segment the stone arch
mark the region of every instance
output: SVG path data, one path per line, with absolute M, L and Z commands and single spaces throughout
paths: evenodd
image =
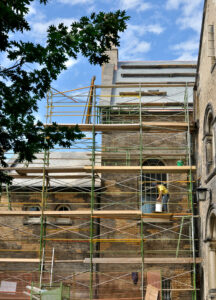
M 213 109 L 211 104 L 209 103 L 206 108 L 204 117 L 203 132 L 204 136 L 203 137 L 204 145 L 205 157 L 206 169 L 206 173 L 208 174 L 212 172 L 214 167 L 214 142 L 213 144 L 214 137 L 213 128 L 214 114 Z
M 59 204 L 61 205 L 57 205 L 55 209 L 55 210 L 60 211 L 70 211 L 71 209 L 70 205 L 66 204 Z
M 216 205 L 212 203 L 209 207 L 206 218 L 205 239 L 207 243 L 207 259 L 208 275 L 208 279 L 209 295 L 215 296 L 216 294 Z
M 204 123 L 203 127 L 204 129 L 204 133 L 203 131 L 204 136 L 207 134 L 209 134 L 210 130 L 209 126 L 213 124 L 212 123 L 214 119 L 214 111 L 211 103 L 208 103 L 205 110 L 204 119 Z

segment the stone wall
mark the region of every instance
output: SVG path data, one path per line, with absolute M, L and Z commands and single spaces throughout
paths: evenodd
M 216 202 L 216 178 L 215 173 L 216 161 L 215 157 L 216 143 L 216 118 L 215 120 L 216 112 L 216 84 L 215 86 L 216 78 L 216 72 L 215 57 L 209 57 L 209 46 L 208 35 L 209 25 L 214 25 L 214 44 L 216 40 L 216 5 L 215 1 L 209 0 L 205 2 L 204 17 L 204 21 L 202 31 L 200 50 L 199 56 L 200 54 L 197 82 L 195 93 L 195 120 L 199 128 L 197 139 L 196 154 L 198 172 L 197 176 L 200 180 L 200 186 L 210 189 L 212 193 L 212 201 L 208 192 L 206 201 L 199 203 L 199 210 L 201 219 L 200 226 L 200 247 L 201 251 L 200 254 L 203 259 L 203 276 L 204 280 L 203 285 L 203 299 L 209 299 L 209 291 L 212 287 L 209 285 L 211 273 L 209 269 L 209 250 L 210 244 L 206 241 L 207 233 L 210 229 L 207 224 L 209 220 L 210 211 Z M 214 152 L 212 172 L 207 173 L 206 148 L 205 141 L 205 136 L 204 123 L 206 110 L 208 106 L 211 106 L 214 118 L 212 122 L 213 136 L 213 150 Z
M 184 218 L 181 234 L 183 235 L 179 239 L 182 218 L 178 218 L 173 220 L 162 220 L 158 216 L 158 221 L 148 220 L 143 222 L 143 232 L 144 242 L 141 246 L 141 222 L 133 219 L 101 219 L 100 224 L 100 232 L 104 238 L 108 238 L 113 241 L 100 242 L 100 258 L 117 257 L 125 257 L 126 259 L 134 257 L 141 257 L 143 252 L 144 257 L 149 258 L 165 257 L 163 258 L 176 257 L 178 245 L 178 237 L 180 242 L 179 247 L 178 257 L 188 257 L 192 256 L 190 240 L 186 238 L 191 234 L 190 229 L 190 219 Z M 142 163 L 149 159 L 158 159 L 162 161 L 165 166 L 169 166 L 176 165 L 178 159 L 182 159 L 186 165 L 188 163 L 186 158 L 187 138 L 186 132 L 171 133 L 158 129 L 143 130 L 141 140 L 139 132 L 124 132 L 112 131 L 103 133 L 102 138 L 102 165 L 123 165 L 140 166 L 140 151 L 142 148 Z M 134 173 L 125 174 L 120 172 L 116 174 L 102 174 L 102 184 L 101 209 L 112 209 L 116 210 L 137 209 L 141 209 L 141 179 L 140 174 Z M 146 275 L 149 270 L 160 270 L 161 274 L 161 280 L 170 281 L 170 285 L 172 289 L 172 299 L 192 299 L 191 285 L 192 286 L 191 266 L 184 264 L 180 265 L 158 264 L 152 265 L 144 264 L 144 284 L 145 288 L 147 284 Z M 170 193 L 169 212 L 176 213 L 185 213 L 190 212 L 191 206 L 188 200 L 188 178 L 187 174 L 167 174 L 167 186 Z M 102 264 L 98 266 L 100 272 L 107 274 L 111 274 L 112 270 L 116 272 L 121 271 L 116 277 L 124 275 L 129 279 L 131 272 L 138 272 L 141 280 L 141 264 L 119 264 L 115 265 L 111 264 Z M 131 288 L 129 283 L 124 285 L 118 279 L 114 282 L 110 282 L 106 289 L 101 286 L 98 290 L 102 297 L 106 292 L 114 298 L 119 296 L 126 297 L 131 295 L 128 289 Z M 168 119 L 164 113 L 144 115 L 141 121 L 180 121 L 184 122 L 184 116 L 178 113 L 178 117 L 170 111 Z M 113 108 L 113 115 L 110 113 L 109 123 L 127 122 L 138 123 L 137 113 L 123 120 L 123 114 L 119 116 Z M 140 281 L 136 288 L 135 285 L 131 290 L 135 298 L 140 296 Z M 156 192 L 153 192 L 153 201 L 156 197 Z M 107 123 L 107 119 L 103 122 Z

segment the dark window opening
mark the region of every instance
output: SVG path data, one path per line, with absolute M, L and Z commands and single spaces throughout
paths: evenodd
M 25 218 L 24 219 L 23 224 L 26 225 L 38 225 L 41 223 L 41 219 L 40 216 L 29 216 Z M 36 206 L 28 206 L 24 207 L 25 212 L 26 211 L 29 211 L 34 212 L 39 211 L 41 210 L 39 205 L 34 205 Z
M 30 207 L 26 210 L 31 211 L 40 211 L 40 208 L 37 206 L 32 207 L 34 206 Z
M 70 210 L 68 206 L 66 206 L 60 205 L 62 206 L 59 206 L 55 209 L 58 211 L 69 211 Z
M 171 294 L 171 280 L 162 278 L 162 299 L 165 300 L 170 300 L 172 299 Z
M 55 220 L 55 224 L 58 225 L 72 225 L 72 221 L 70 217 L 69 216 L 65 216 L 61 217 L 62 216 L 58 217 Z M 69 205 L 60 205 L 56 207 L 56 211 L 70 211 L 71 209 Z
M 207 115 L 204 126 L 205 133 L 204 131 L 205 137 L 204 139 L 205 143 L 205 147 L 206 165 L 206 173 L 208 174 L 212 172 L 213 170 L 214 161 L 213 140 L 213 115 L 211 110 L 210 110 Z
M 167 179 L 167 175 L 163 173 L 144 173 L 142 177 L 142 200 L 143 204 L 142 211 L 145 213 L 150 213 L 154 211 L 155 209 L 156 198 L 158 197 L 157 191 L 156 189 L 152 187 L 152 183 L 159 182 L 157 183 L 162 183 L 166 186 Z M 144 160 L 143 166 L 164 166 L 164 164 L 161 160 L 155 159 L 149 159 L 145 161 Z

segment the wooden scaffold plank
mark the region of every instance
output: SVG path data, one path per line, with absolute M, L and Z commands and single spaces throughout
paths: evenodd
M 131 173 L 139 173 L 141 170 L 145 173 L 186 173 L 190 171 L 195 172 L 196 170 L 196 166 L 178 166 L 173 166 L 94 166 L 93 168 L 96 173 L 126 173 L 124 174 Z M 90 173 L 92 172 L 92 166 L 84 166 L 82 167 L 44 167 L 46 168 L 40 167 L 12 167 L 0 168 L 0 171 L 16 171 L 20 176 L 29 173 L 39 173 L 37 174 L 43 173 L 44 169 L 47 174 L 56 173 L 79 173 L 83 172 Z
M 190 257 L 183 257 L 179 258 L 167 257 L 157 258 L 159 257 L 150 258 L 146 258 L 145 256 L 144 261 L 144 263 L 147 264 L 192 264 L 194 263 L 194 259 Z M 142 262 L 142 258 L 126 258 L 128 257 L 120 258 L 115 258 L 111 257 L 113 258 L 93 258 L 93 263 L 104 264 L 133 264 L 140 263 Z M 200 258 L 196 258 L 195 261 L 197 263 L 201 263 L 202 261 L 202 259 Z M 85 258 L 84 261 L 84 263 L 90 263 L 90 258 Z
M 161 218 L 168 219 L 180 217 L 185 216 L 191 216 L 191 213 L 144 213 L 143 214 L 141 210 L 93 210 L 92 214 L 90 210 L 79 210 L 63 211 L 49 210 L 45 210 L 44 212 L 43 210 L 43 215 L 48 217 L 51 216 L 57 217 L 60 216 L 82 217 L 83 216 L 101 217 L 118 218 L 153 218 Z M 42 213 L 42 211 L 35 211 L 13 210 L 0 210 L 0 216 L 29 216 L 40 217 Z
M 127 124 L 79 124 L 70 124 L 66 123 L 64 124 L 60 123 L 57 127 L 65 127 L 73 128 L 78 125 L 81 131 L 92 131 L 94 125 L 94 130 L 97 131 L 104 131 L 102 132 L 111 131 L 137 131 L 141 128 L 139 123 Z M 142 129 L 145 130 L 151 130 L 151 129 L 155 130 L 155 129 L 168 132 L 182 131 L 186 131 L 188 127 L 188 123 L 186 122 L 142 122 Z M 48 125 L 43 125 L 46 126 L 53 126 L 50 124 L 46 124 Z M 191 124 L 191 129 L 193 128 L 193 124 Z
M 194 263 L 193 258 L 189 257 L 173 258 L 167 257 L 157 258 L 159 257 L 155 258 L 144 258 L 144 263 L 147 264 L 192 264 Z M 142 262 L 141 258 L 132 258 L 123 257 L 115 258 L 111 257 L 113 258 L 93 258 L 93 263 L 102 264 L 138 264 Z M 36 263 L 40 262 L 40 258 L 0 258 L 0 263 Z M 90 264 L 90 258 L 86 258 L 83 260 L 55 260 L 55 263 L 78 263 L 82 262 L 86 264 Z M 202 258 L 198 257 L 195 259 L 195 263 L 197 263 L 198 264 L 202 262 Z M 50 262 L 50 260 L 46 260 L 46 262 Z

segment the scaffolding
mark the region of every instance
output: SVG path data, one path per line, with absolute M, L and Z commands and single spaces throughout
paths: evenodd
M 188 84 L 185 87 L 183 104 L 163 95 L 156 101 L 144 100 L 143 85 L 121 85 L 121 89 L 131 87 L 139 88 L 139 92 L 134 93 L 108 94 L 107 90 L 114 90 L 118 85 L 107 86 L 95 85 L 93 78 L 90 87 L 61 92 L 51 90 L 47 96 L 46 126 L 51 126 L 51 121 L 57 121 L 59 127 L 66 125 L 73 128 L 77 123 L 86 136 L 75 143 L 70 149 L 56 148 L 37 155 L 37 159 L 32 163 L 22 164 L 16 163 L 16 158 L 12 157 L 9 168 L 4 168 L 14 179 L 13 185 L 4 187 L 1 197 L 1 239 L 0 260 L 2 281 L 16 282 L 17 288 L 13 293 L 14 299 L 35 299 L 42 296 L 42 291 L 55 290 L 57 285 L 63 284 L 70 289 L 70 299 L 146 299 L 146 291 L 149 285 L 157 289 L 161 300 L 178 299 L 198 299 L 199 292 L 197 275 L 197 266 L 201 261 L 198 255 L 197 242 L 198 238 L 195 234 L 195 229 L 197 217 L 193 191 L 196 168 L 193 164 L 193 134 L 194 128 L 192 120 L 193 107 L 188 101 Z M 167 186 L 170 194 L 169 211 L 161 213 L 155 213 L 156 190 L 152 188 L 152 182 L 158 182 Z M 6 289 L 0 292 L 0 299 L 12 299 Z M 110 105 L 110 100 L 119 98 L 117 103 Z M 26 286 L 32 286 L 31 292 L 26 294 Z M 32 293 L 37 288 L 37 293 Z

